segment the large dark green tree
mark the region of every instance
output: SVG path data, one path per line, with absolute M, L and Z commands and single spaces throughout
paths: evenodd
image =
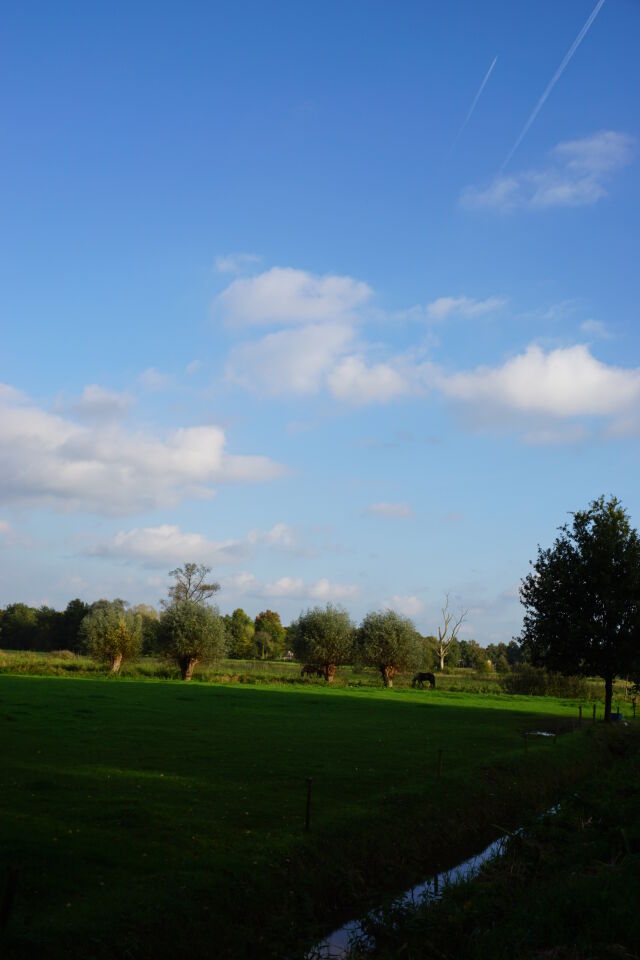
M 347 611 L 342 608 L 329 604 L 324 608 L 318 606 L 303 613 L 287 629 L 287 639 L 299 661 L 322 669 L 326 682 L 332 682 L 338 666 L 350 662 L 354 645 L 354 626 Z
M 257 614 L 254 622 L 255 632 L 255 646 L 260 659 L 273 659 L 282 655 L 285 645 L 286 631 L 281 622 L 280 615 L 275 611 L 268 609 Z
M 254 642 L 255 628 L 253 619 L 241 608 L 236 608 L 231 615 L 225 615 L 224 620 L 227 637 L 228 651 L 229 656 L 234 659 L 248 659 L 253 657 L 255 653 L 255 646 Z
M 563 524 L 553 546 L 545 550 L 538 548 L 538 556 L 529 575 L 521 583 L 520 594 L 525 612 L 520 644 L 533 664 L 570 674 L 599 675 L 605 681 L 605 720 L 610 718 L 614 678 L 629 672 L 637 661 L 640 638 L 640 540 L 636 530 L 631 527 L 628 514 L 618 499 L 600 496 L 585 510 L 574 513 L 571 524 Z

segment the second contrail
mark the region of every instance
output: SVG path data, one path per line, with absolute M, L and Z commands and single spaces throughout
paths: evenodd
M 536 105 L 525 125 L 502 165 L 501 172 L 505 169 L 530 128 L 548 97 L 581 43 L 604 4 L 605 0 L 599 0 L 568 51 Z
M 482 93 L 496 64 L 498 57 L 496 56 L 490 66 L 475 96 L 467 115 L 454 140 L 451 145 L 451 150 L 453 149 L 463 132 L 472 116 Z

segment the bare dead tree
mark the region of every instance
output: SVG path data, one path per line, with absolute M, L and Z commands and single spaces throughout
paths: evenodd
M 439 667 L 440 671 L 444 671 L 444 662 L 451 645 L 456 638 L 460 628 L 468 613 L 468 609 L 462 609 L 457 617 L 449 610 L 449 594 L 447 594 L 444 606 L 442 610 L 443 625 L 438 627 L 438 635 L 437 652 L 439 659 Z

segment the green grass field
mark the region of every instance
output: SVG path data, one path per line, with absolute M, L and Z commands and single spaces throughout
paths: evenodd
M 20 867 L 19 890 L 4 945 L 6 957 L 154 958 L 168 956 L 281 956 L 380 896 L 398 889 L 497 832 L 497 824 L 516 822 L 521 813 L 551 800 L 600 757 L 592 724 L 557 740 L 532 742 L 525 754 L 522 733 L 578 714 L 575 702 L 446 692 L 263 685 L 251 686 L 125 680 L 49 678 L 4 675 L 0 677 L 1 768 L 0 773 L 0 869 Z M 312 830 L 304 834 L 306 777 L 313 777 Z M 442 776 L 438 780 L 435 760 L 443 750 Z

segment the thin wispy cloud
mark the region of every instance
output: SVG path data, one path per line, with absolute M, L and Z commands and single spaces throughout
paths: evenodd
M 507 175 L 498 175 L 487 187 L 468 186 L 461 192 L 460 205 L 472 210 L 490 210 L 506 213 L 519 209 L 547 209 L 561 207 L 578 207 L 592 205 L 607 195 L 607 185 L 612 176 L 630 163 L 634 156 L 635 141 L 629 134 L 619 131 L 604 130 L 577 140 L 560 143 L 549 152 L 549 161 L 544 166 Z
M 501 172 L 506 168 L 518 148 L 550 95 L 553 89 L 576 52 L 604 4 L 605 0 L 598 0 L 592 12 L 575 39 L 533 110 L 502 165 Z
M 450 147 L 450 152 L 453 150 L 469 122 L 475 110 L 486 85 L 497 62 L 497 54 L 487 71 L 481 84 L 475 96 L 467 115 Z

